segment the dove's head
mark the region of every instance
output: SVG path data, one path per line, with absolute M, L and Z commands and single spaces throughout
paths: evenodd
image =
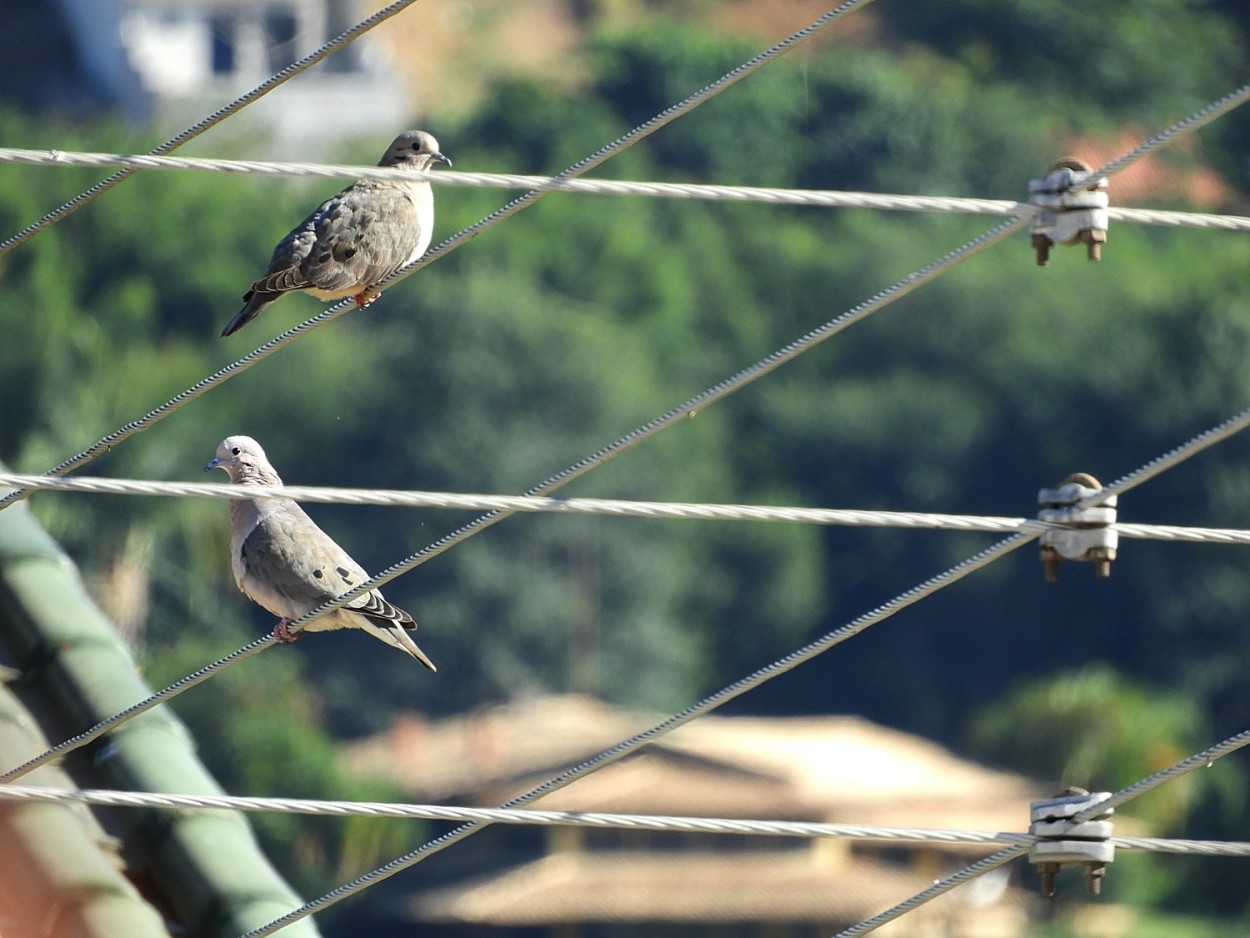
M 206 472 L 215 468 L 223 469 L 228 475 L 232 483 L 252 482 L 266 484 L 282 484 L 280 479 L 268 461 L 260 444 L 248 436 L 238 435 L 228 437 L 219 444 L 214 457 L 204 468 Z
M 430 133 L 413 130 L 399 135 L 390 145 L 378 164 L 383 167 L 394 166 L 417 170 L 428 170 L 436 161 L 452 166 L 450 159 L 440 152 L 438 141 Z

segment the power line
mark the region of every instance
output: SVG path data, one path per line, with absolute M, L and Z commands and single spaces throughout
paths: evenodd
M 1087 186 L 1121 171 L 1148 154 L 1180 137 L 1190 134 L 1250 100 L 1250 83 L 1233 91 L 1145 141 L 1133 150 L 1100 168 L 1082 184 Z
M 157 156 L 170 152 L 224 120 L 279 86 L 350 43 L 366 32 L 410 6 L 415 0 L 397 0 L 346 31 L 308 55 L 286 67 L 263 83 L 164 143 L 152 150 L 149 155 Z M 125 168 L 96 184 L 0 244 L 0 256 L 28 240 L 36 234 L 66 217 L 134 173 L 135 169 Z
M 1246 408 L 1215 426 L 1201 433 L 1103 488 L 1095 495 L 1088 496 L 1077 503 L 1079 507 L 1090 507 L 1100 503 L 1110 496 L 1117 495 L 1134 487 L 1191 458 L 1199 452 L 1240 432 L 1250 426 L 1250 408 Z
M 1200 767 L 1210 766 L 1213 762 L 1250 743 L 1250 729 L 1124 789 L 1074 815 L 1072 819 L 1074 824 L 1099 816 L 1160 785 Z M 1027 852 L 1028 846 L 1013 846 L 980 861 L 936 883 L 931 887 L 880 914 L 838 934 L 835 938 L 856 938 L 896 919 L 961 884 L 986 873 Z
M 412 178 L 452 187 L 525 189 L 585 194 L 822 207 L 1006 216 L 1035 214 L 1040 210 L 1030 203 L 1004 200 L 826 190 L 548 177 L 530 175 L 444 171 L 433 173 L 381 167 L 337 164 L 197 158 L 0 148 L 0 163 L 46 166 L 120 166 L 133 170 L 148 169 L 323 178 Z M 1116 207 L 1106 209 L 1110 220 L 1161 226 L 1250 232 L 1250 217 L 1230 215 Z
M 1192 756 L 1146 778 L 1114 794 L 1110 797 L 1074 815 L 1073 820 L 1078 823 L 1101 815 L 1174 779 L 1190 773 L 1197 769 L 1209 767 L 1216 761 L 1250 744 L 1250 729 L 1225 740 L 1219 744 Z
M 1002 225 L 869 300 L 830 323 L 683 405 L 656 419 L 529 490 L 526 494 L 540 495 L 562 486 L 664 429 L 699 406 L 710 403 L 775 368 L 853 321 L 917 287 L 924 279 L 921 275 L 935 276 L 975 250 L 991 243 L 990 236 L 1006 227 Z M 565 175 L 586 171 L 619 150 L 702 103 L 832 24 L 837 18 L 872 0 L 847 0 L 843 4 L 726 75 L 567 170 Z M 270 644 L 273 636 L 266 636 L 223 658 L 19 766 L 0 776 L 0 783 L 12 781 L 56 757 L 81 746 L 165 700 L 175 696 Z M 290 623 L 296 635 L 312 620 L 385 583 L 507 517 L 513 512 L 495 512 L 481 516 L 359 586 Z M 149 418 L 159 419 L 207 389 L 220 377 L 249 359 L 263 357 L 300 332 L 345 311 L 352 304 L 346 300 L 272 341 L 149 414 Z M 110 449 L 117 442 L 147 427 L 146 417 L 99 441 L 95 446 L 43 474 L 49 476 L 60 475 Z M 507 217 L 539 198 L 541 194 L 530 192 L 462 232 L 408 268 L 409 272 L 428 262 L 438 251 L 482 225 Z M 29 490 L 19 490 L 0 499 L 0 508 L 29 494 Z
M 782 41 L 565 170 L 554 178 L 561 180 L 576 177 L 600 165 L 618 153 L 710 100 L 767 64 L 828 28 L 840 17 L 872 2 L 868 0 L 845 0 L 842 4 Z M 94 445 L 45 472 L 48 476 L 62 476 L 84 465 L 136 433 L 141 432 L 222 382 L 246 370 L 287 343 L 356 307 L 349 297 L 276 337 L 242 358 L 202 380 L 141 418 L 102 438 Z M 551 190 L 534 190 L 519 197 L 428 251 L 425 255 L 380 282 L 375 287 L 387 286 L 407 277 L 549 194 Z M 0 510 L 29 495 L 29 491 L 20 490 L 0 498 Z
M 504 809 L 522 807 L 624 757 L 635 750 L 716 709 L 758 686 L 792 669 L 976 571 L 1034 539 L 1024 535 L 1016 535 L 976 554 L 944 572 L 929 579 L 842 627 L 758 670 L 660 723 L 602 752 L 502 805 Z M 490 822 L 473 821 L 463 825 L 287 914 L 263 927 L 246 933 L 242 938 L 260 938 L 381 881 L 468 837 Z
M 1031 845 L 1042 838 L 1032 834 L 776 820 L 627 814 L 600 812 L 525 810 L 402 803 L 265 797 L 215 796 L 106 790 L 65 789 L 12 785 L 0 787 L 0 801 L 90 805 L 129 808 L 200 809 L 331 817 L 372 817 L 448 821 L 478 820 L 521 826 L 543 826 L 803 838 L 824 838 L 906 843 Z M 1119 850 L 1233 857 L 1250 856 L 1250 842 L 1235 842 L 1113 836 L 1107 840 Z
M 610 447 L 609 449 L 596 454 L 574 467 L 569 470 L 567 470 L 559 476 L 552 478 L 554 479 L 548 481 L 552 484 L 545 483 L 539 488 L 544 491 L 545 491 L 555 487 L 559 484 L 563 484 L 563 482 L 570 480 L 579 476 L 602 461 L 600 458 L 602 454 L 603 459 L 610 458 L 608 453 L 621 451 L 628 446 L 633 446 L 635 441 L 631 442 L 629 438 L 622 438 L 622 441 L 618 441 L 621 445 L 621 450 L 614 450 Z M 276 921 L 258 931 L 250 932 L 248 936 L 256 935 L 267 934 L 274 930 L 282 927 L 290 922 L 302 917 L 314 910 L 310 906 L 313 905 L 318 904 L 322 905 L 329 904 L 326 900 L 336 895 L 339 891 L 334 892 L 327 897 L 324 897 L 316 903 L 306 906 L 304 910 L 298 910 L 290 915 Z M 1220 113 L 1242 102 L 1238 100 L 1232 103 L 1225 103 L 1230 100 L 1226 97 L 1222 102 L 1218 102 L 1214 105 L 1202 112 L 1194 118 L 1191 118 L 1189 125 L 1185 128 L 1183 132 L 1187 132 L 1204 123 L 1208 120 L 1212 119 Z M 989 562 L 1001 554 L 995 553 L 990 557 L 991 552 L 1000 551 L 1003 553 L 1016 548 L 1014 547 L 1020 546 L 1031 538 L 1024 535 L 1018 535 L 1015 537 L 1011 538 L 1006 541 L 1001 542 L 989 551 L 979 554 L 964 563 L 967 564 L 982 557 L 986 557 L 986 558 L 981 565 Z M 1109 167 L 1113 167 L 1117 169 L 1123 165 L 1127 165 L 1127 163 L 1132 161 L 1132 159 L 1138 158 L 1143 155 L 1153 146 L 1161 145 L 1173 136 L 1178 136 L 1181 131 L 1178 132 L 1169 136 L 1169 132 L 1166 132 L 1151 140 L 1145 144 L 1132 154 L 1130 154 L 1117 163 L 1121 165 L 1114 164 L 1110 164 L 1108 168 L 1103 171 L 1105 173 L 1109 173 L 1114 170 Z M 805 649 L 801 649 L 793 655 L 788 657 L 777 663 L 769 668 L 763 669 L 755 674 L 763 675 L 767 672 L 767 676 L 761 677 L 761 680 L 768 680 L 772 675 L 772 669 L 777 667 L 779 665 L 785 664 L 786 666 L 781 670 L 788 670 L 801 662 L 796 660 L 791 663 L 789 663 L 795 656 L 803 653 L 815 646 L 806 646 Z M 1018 230 L 1019 227 L 1022 227 L 1021 219 L 1017 218 L 1007 223 L 999 228 L 987 233 L 988 234 L 981 239 L 977 239 L 977 242 L 972 242 L 969 244 L 976 244 L 1001 231 L 1004 236 L 1011 231 Z M 437 550 L 429 554 L 430 548 L 418 555 L 414 555 L 414 558 L 421 557 L 428 559 L 428 557 L 432 556 L 454 543 L 455 543 L 464 538 L 462 537 L 456 538 L 460 532 L 455 532 L 457 533 L 452 535 L 432 547 L 437 547 L 446 541 L 446 545 Z M 502 520 L 502 516 L 506 518 L 507 514 L 501 512 L 493 516 L 489 516 L 485 519 L 479 519 L 479 522 L 474 522 L 474 525 L 468 526 L 466 528 L 462 528 L 461 531 L 471 530 L 474 531 L 479 530 L 483 527 L 489 524 L 495 523 L 496 520 Z M 597 768 L 606 763 L 606 759 L 603 761 L 592 760 L 579 766 L 559 778 L 564 778 L 572 773 L 582 769 L 585 767 L 585 772 L 593 771 Z M 728 393 L 731 391 L 726 391 L 722 393 L 716 393 L 721 386 L 719 384 L 716 388 L 711 389 L 704 393 L 710 396 L 708 400 L 695 399 L 700 400 L 701 404 L 711 403 Z M 323 610 L 319 610 L 311 614 L 307 618 L 312 618 L 312 616 L 328 610 L 341 603 L 350 600 L 353 595 L 357 595 L 357 592 L 352 594 L 349 594 L 343 597 L 336 603 L 326 605 Z M 432 847 L 433 844 L 437 844 L 443 842 L 444 838 L 440 838 L 440 840 L 432 842 L 413 854 L 408 855 L 411 857 L 415 857 L 420 854 L 432 852 L 437 849 L 441 849 L 442 846 L 426 850 Z M 754 381 L 754 377 L 762 376 L 762 374 L 766 374 L 774 368 L 779 366 L 783 361 L 789 359 L 782 359 L 771 365 L 771 366 L 764 369 L 749 379 Z M 930 278 L 925 278 L 925 280 L 921 280 L 913 284 L 908 281 L 900 282 L 907 285 L 903 292 L 909 292 L 921 283 Z M 429 262 L 430 255 L 427 255 L 427 258 L 415 265 L 407 271 L 402 274 L 403 275 L 414 271 L 425 264 Z M 920 590 L 926 586 L 933 583 L 941 578 L 940 577 L 930 581 L 929 581 L 907 594 L 904 594 L 905 597 L 908 597 Z M 653 433 L 649 432 L 643 433 L 640 431 L 645 431 L 652 425 L 647 425 L 647 427 L 642 428 L 635 433 L 639 433 L 638 440 L 647 438 Z M 678 717 L 672 718 L 672 720 L 668 721 L 670 723 L 682 717 L 685 713 L 690 713 L 690 716 L 685 719 L 692 719 L 699 714 L 688 711 L 683 711 L 683 714 L 679 714 Z M 380 576 L 365 586 L 371 588 L 381 582 L 385 582 L 386 581 Z M 636 745 L 641 745 L 650 740 L 650 735 L 645 738 L 641 736 L 634 738 L 640 740 Z M 469 829 L 460 837 L 454 838 L 457 840 L 471 833 L 473 829 L 476 829 L 476 824 L 474 825 L 469 825 Z M 994 863 L 996 859 L 994 858 L 1000 855 L 995 855 L 995 857 L 991 857 L 981 862 L 982 865 Z M 314 320 L 309 321 L 313 323 L 319 323 L 322 321 L 329 321 L 323 318 L 328 314 L 323 313 L 322 316 Z M 923 595 L 918 595 L 910 599 L 907 604 L 916 601 L 929 593 L 923 593 Z M 608 752 L 600 755 L 605 757 L 621 748 L 619 745 L 612 750 L 606 751 Z M 725 694 L 739 687 L 739 685 L 733 685 L 727 689 L 721 693 Z M 848 626 L 836 633 L 830 633 L 830 636 L 826 636 L 827 639 L 842 632 L 847 631 L 845 630 L 851 626 Z M 803 342 L 814 337 L 817 333 L 811 333 L 799 342 Z M 744 693 L 747 687 L 743 687 L 731 695 L 736 696 L 741 693 Z M 752 371 L 752 369 L 748 369 L 747 372 L 743 372 L 734 378 L 729 380 L 729 382 L 733 382 L 740 376 Z M 707 698 L 706 701 L 712 701 L 717 700 L 722 695 L 714 695 L 714 698 Z M 375 874 L 383 871 L 389 870 L 393 864 L 382 868 L 382 871 L 374 871 Z M 718 706 L 723 701 L 715 702 L 709 705 L 709 710 L 711 707 Z M 554 788 L 545 788 L 545 785 L 543 789 L 537 789 L 534 791 L 542 791 L 544 794 L 546 790 L 554 790 Z M 813 344 L 828 336 L 823 335 L 818 338 L 816 338 L 812 344 Z M 544 193 L 530 193 L 536 198 L 540 197 Z M 348 887 L 340 887 L 340 890 L 346 890 L 355 884 L 348 884 Z M 958 567 L 948 571 L 948 574 L 961 569 Z M 686 411 L 677 415 L 679 416 L 683 416 L 687 413 L 694 412 L 692 411 Z M 1143 479 L 1135 479 L 1137 480 L 1132 480 L 1133 484 L 1137 484 Z M 403 570 L 397 570 L 392 576 L 398 575 Z M 1223 106 L 1223 110 L 1216 109 L 1218 104 Z M 476 233 L 466 235 L 466 237 L 474 237 Z M 890 604 L 885 607 L 879 607 L 882 610 L 889 608 Z M 886 615 L 892 615 L 893 611 L 897 611 L 895 608 Z M 357 881 L 359 883 L 363 883 L 364 879 L 369 878 L 367 877 Z M 1122 488 L 1128 488 L 1132 485 L 1126 484 Z M 456 840 L 448 840 L 445 846 L 452 842 Z M 1011 851 L 1003 851 L 1002 854 L 1009 854 Z M 552 781 L 549 785 L 559 781 L 559 779 Z M 457 832 L 452 831 L 452 835 L 448 835 L 449 838 Z M 837 641 L 845 640 L 845 638 L 838 638 Z M 653 432 L 658 432 L 658 429 L 664 428 L 661 426 Z M 819 651 L 815 651 L 810 653 L 813 654 L 819 653 Z M 733 698 L 731 697 L 724 697 L 725 700 Z M 506 211 L 508 207 L 500 211 L 502 212 Z M 1202 120 L 1197 120 L 1198 116 L 1202 118 Z M 733 385 L 734 390 L 735 388 L 740 385 Z M 440 245 L 440 248 L 435 250 L 437 251 L 444 246 Z M 416 863 L 416 858 L 411 861 Z M 337 902 L 337 897 L 332 900 Z M 466 231 L 472 231 L 472 229 L 466 229 Z M 662 422 L 665 418 L 659 418 Z M 1236 432 L 1235 430 L 1231 430 L 1228 432 Z M 388 871 L 385 875 L 391 875 Z M 926 268 L 925 271 L 929 270 L 931 268 Z M 661 724 L 662 727 L 668 724 Z M 860 628 L 867 627 L 867 625 L 865 625 Z M 342 893 L 345 897 L 346 892 Z M 341 313 L 336 313 L 333 315 L 337 315 Z M 1215 439 L 1209 442 L 1215 442 Z M 1181 461 L 1178 458 L 1176 462 Z M 364 588 L 360 589 L 362 593 Z M 831 644 L 836 644 L 836 642 L 832 642 Z M 781 671 L 777 671 L 776 673 L 781 673 Z M 399 871 L 396 868 L 394 872 Z M 996 236 L 993 240 L 997 240 Z M 918 272 L 918 274 L 923 273 L 924 272 Z M 821 330 L 817 330 L 818 334 Z M 724 382 L 721 384 L 725 384 L 728 382 Z M 669 412 L 673 414 L 677 412 Z M 1158 471 L 1162 471 L 1161 467 Z M 933 587 L 935 589 L 941 587 Z M 1009 855 L 1006 859 L 1010 859 Z M 362 884 L 359 888 L 363 888 Z M 468 533 L 463 536 L 468 536 Z M 850 635 L 845 636 L 850 638 Z M 373 876 L 374 874 L 370 874 L 368 875 Z M 766 359 L 765 362 L 770 361 Z M 961 576 L 966 574 L 964 572 Z M 399 858 L 402 860 L 406 858 Z M 500 213 L 496 213 L 497 216 Z M 932 268 L 935 265 L 931 265 Z M 903 295 L 901 292 L 899 295 Z M 344 303 L 339 305 L 345 305 Z M 843 317 L 839 317 L 840 320 Z M 290 333 L 286 334 L 290 336 Z M 787 350 L 781 350 L 784 352 Z M 764 364 L 763 362 L 758 364 Z M 1211 445 L 1209 443 L 1205 445 Z M 615 446 L 618 444 L 612 444 Z M 391 577 L 387 577 L 388 580 Z M 824 650 L 822 647 L 820 650 Z M 749 680 L 748 678 L 743 680 Z M 567 785 L 567 782 L 563 783 Z M 494 216 L 489 216 L 493 218 Z M 743 383 L 748 383 L 744 381 Z M 970 570 L 966 572 L 971 572 Z M 882 616 L 883 618 L 887 616 Z M 396 861 L 397 863 L 401 861 Z
M 976 862 L 954 874 L 939 880 L 925 890 L 886 911 L 879 914 L 837 934 L 834 938 L 856 938 L 893 921 L 963 884 L 1002 866 L 1028 851 L 1028 846 L 1012 846 Z
M 724 381 L 536 487 L 527 494 L 541 494 L 582 475 L 613 456 L 654 435 L 681 417 L 690 414 L 770 371 L 853 322 L 900 297 L 982 248 L 1022 226 L 1024 219 L 1014 219 L 995 228 L 885 290 L 742 372 Z M 494 512 L 475 520 L 348 593 L 293 622 L 297 630 L 312 619 L 432 558 L 465 538 L 509 516 L 512 512 Z M 471 833 L 478 825 L 469 825 L 443 838 L 287 915 L 246 938 L 269 933 L 371 883 L 375 876 L 384 878 Z M 267 636 L 128 709 L 127 714 L 132 717 L 268 644 L 271 638 Z M 60 753 L 81 745 L 125 721 L 116 717 L 106 721 L 0 777 L 0 781 L 10 781 Z M 1002 547 L 1010 551 L 1036 537 L 1020 534 L 964 563 L 968 563 Z M 1172 139 L 1165 133 L 1152 140 Z M 1181 124 L 1196 126 L 1191 117 Z
M 959 844 L 1032 843 L 1040 838 L 1026 834 L 909 828 L 810 822 L 622 814 L 598 812 L 571 812 L 349 801 L 227 796 L 208 796 L 161 793 L 63 789 L 0 785 L 0 801 L 71 803 L 130 808 L 201 809 L 339 817 L 375 817 L 451 821 L 474 821 L 531 826 L 555 826 L 782 837 L 858 839 L 862 840 Z M 1137 841 L 1135 849 L 1150 849 L 1148 841 Z M 1250 855 L 1250 844 L 1240 845 Z
M 274 636 L 269 634 L 190 674 L 161 690 L 34 757 L 0 775 L 0 786 L 22 777 L 35 769 L 77 749 L 169 699 L 177 696 L 232 665 L 274 643 Z
M 1068 526 L 1025 518 L 884 510 L 811 508 L 655 501 L 493 495 L 289 485 L 245 485 L 189 483 L 78 477 L 70 479 L 0 472 L 0 485 L 67 493 L 221 499 L 288 498 L 299 502 L 454 510 L 473 510 L 590 515 L 652 519 L 758 522 L 945 530 L 994 533 L 1041 532 Z M 1250 544 L 1250 530 L 1118 522 L 1107 524 L 1108 529 L 1129 538 L 1205 543 Z

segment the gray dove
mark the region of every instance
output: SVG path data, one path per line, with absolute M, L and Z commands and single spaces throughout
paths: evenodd
M 368 580 L 369 576 L 347 553 L 319 528 L 295 501 L 283 497 L 231 500 L 231 569 L 242 593 L 281 619 L 273 631 L 276 639 L 288 642 L 296 639 L 287 628 L 292 621 Z M 307 627 L 309 631 L 359 628 L 409 654 L 433 672 L 437 669 L 409 634 L 418 628 L 410 614 L 386 601 L 377 588 L 312 621 Z M 233 484 L 282 485 L 282 481 L 254 439 L 242 435 L 225 438 L 204 470 L 223 468 Z
M 373 286 L 426 253 L 432 236 L 434 217 L 433 196 L 429 182 L 410 180 L 360 179 L 321 205 L 276 245 L 266 275 L 254 282 L 243 298 L 246 304 L 222 331 L 222 337 L 235 333 L 288 291 L 305 291 L 325 300 L 353 296 L 358 306 L 366 305 L 378 295 Z M 377 165 L 425 172 L 436 162 L 452 165 L 431 133 L 409 130 L 394 139 Z

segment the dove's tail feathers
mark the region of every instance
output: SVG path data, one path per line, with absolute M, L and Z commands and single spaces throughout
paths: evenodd
M 432 672 L 436 672 L 437 668 L 432 661 L 415 642 L 407 629 L 401 626 L 392 626 L 388 631 L 393 637 L 394 642 L 398 647 L 416 659 L 425 667 Z
M 415 622 L 408 620 L 412 624 L 407 628 L 393 620 L 369 619 L 366 628 L 377 637 L 412 656 L 431 672 L 436 672 L 437 668 L 431 660 L 416 643 L 409 633 L 410 629 L 415 630 Z
M 268 305 L 278 298 L 275 296 L 267 296 L 254 290 L 250 290 L 244 295 L 245 305 L 233 318 L 221 332 L 221 337 L 226 337 L 237 331 L 257 317 Z
M 415 658 L 431 671 L 438 670 L 433 663 L 420 648 L 410 634 L 418 628 L 411 615 L 383 598 L 379 591 L 373 590 L 349 604 L 347 608 L 359 615 L 358 621 L 372 634 Z

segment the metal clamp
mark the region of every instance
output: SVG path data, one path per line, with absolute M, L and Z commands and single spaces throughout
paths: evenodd
M 1092 185 L 1087 184 L 1093 174 L 1091 167 L 1080 159 L 1066 158 L 1054 164 L 1042 179 L 1031 180 L 1029 186 L 1030 202 L 1041 210 L 1034 215 L 1032 227 L 1032 244 L 1036 251 L 1038 266 L 1048 265 L 1050 247 L 1054 244 L 1086 243 L 1088 259 L 1099 262 L 1101 255 L 1101 245 L 1107 241 L 1108 210 L 1107 179 L 1100 179 Z
M 1115 558 L 1118 546 L 1118 533 L 1115 529 L 1117 496 L 1110 495 L 1095 506 L 1079 507 L 1081 501 L 1095 495 L 1102 490 L 1102 484 L 1088 473 L 1076 473 L 1065 478 L 1058 487 L 1041 489 L 1038 494 L 1039 509 L 1038 520 L 1054 525 L 1064 525 L 1046 529 L 1040 537 L 1040 554 L 1047 582 L 1057 582 L 1060 560 L 1069 560 L 1094 562 L 1096 575 L 1100 578 L 1109 578 L 1111 563 Z
M 1074 786 L 1055 798 L 1035 802 L 1031 804 L 1029 833 L 1041 838 L 1029 850 L 1029 860 L 1036 865 L 1041 878 L 1041 894 L 1045 897 L 1053 897 L 1055 876 L 1062 866 L 1084 866 L 1089 895 L 1099 895 L 1106 865 L 1114 861 L 1115 846 L 1107 841 L 1112 835 L 1113 823 L 1107 819 L 1115 810 L 1111 808 L 1091 819 L 1075 823 L 1073 816 L 1109 798 L 1110 792 L 1090 793 Z

